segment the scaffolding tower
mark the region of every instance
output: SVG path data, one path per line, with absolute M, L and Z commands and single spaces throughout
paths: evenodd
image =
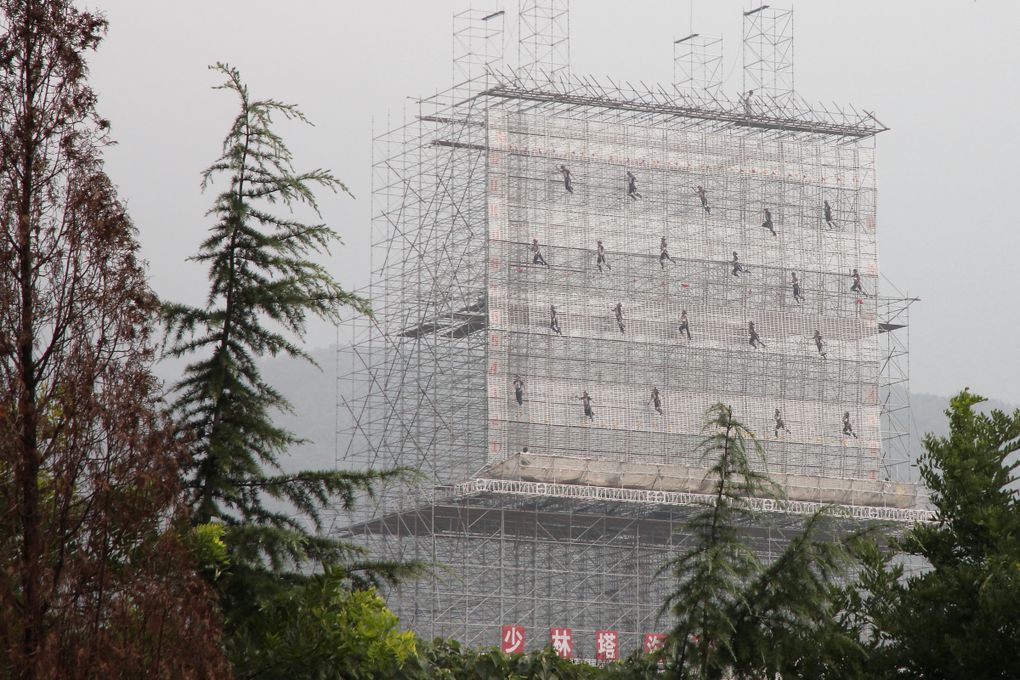
M 728 97 L 708 63 L 692 88 L 632 87 L 569 74 L 566 2 L 525 0 L 520 9 L 523 69 L 502 68 L 487 46 L 496 35 L 493 11 L 458 14 L 454 30 L 475 40 L 457 63 L 471 65 L 470 80 L 417 102 L 413 117 L 375 138 L 371 283 L 366 291 L 376 315 L 347 322 L 351 343 L 340 348 L 338 465 L 349 468 L 412 468 L 425 483 L 393 482 L 352 515 L 338 514 L 337 531 L 383 557 L 424 560 L 437 566 L 431 575 L 390 593 L 390 604 L 406 625 L 426 637 L 449 636 L 475 646 L 497 645 L 504 624 L 524 627 L 527 649 L 545 646 L 549 627 L 571 628 L 577 656 L 594 658 L 594 631 L 616 630 L 624 654 L 669 624 L 657 615 L 670 585 L 654 573 L 691 538 L 682 530 L 687 517 L 710 500 L 697 447 L 705 411 L 720 401 L 757 432 L 767 454 L 760 466 L 784 489 L 785 499 L 748 498 L 763 520 L 744 529 L 765 560 L 780 551 L 808 514 L 826 506 L 849 527 L 868 521 L 912 522 L 928 517 L 922 490 L 910 480 L 903 435 L 909 418 L 905 332 L 908 298 L 882 298 L 879 290 L 874 139 L 885 128 L 871 113 L 810 107 L 791 95 L 758 99 L 750 110 L 743 95 Z M 683 48 L 715 60 L 715 43 L 701 41 Z M 757 84 L 770 57 L 763 51 L 752 63 Z

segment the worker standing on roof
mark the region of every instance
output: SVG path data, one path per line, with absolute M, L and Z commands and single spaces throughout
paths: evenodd
M 744 109 L 744 112 L 747 117 L 751 117 L 753 114 L 752 106 L 752 102 L 754 94 L 754 90 L 748 90 L 746 94 L 742 97 L 742 101 Z

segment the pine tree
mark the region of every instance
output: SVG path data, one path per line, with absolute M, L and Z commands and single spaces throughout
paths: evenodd
M 696 677 L 705 678 L 717 677 L 732 657 L 734 625 L 728 615 L 741 596 L 744 584 L 762 569 L 753 549 L 740 539 L 738 523 L 753 516 L 742 500 L 746 496 L 763 495 L 771 484 L 765 476 L 753 469 L 748 453 L 748 445 L 763 456 L 760 444 L 746 427 L 734 418 L 730 407 L 719 403 L 710 407 L 700 449 L 704 459 L 712 459 L 706 478 L 714 478 L 713 502 L 694 516 L 687 527 L 694 537 L 692 548 L 665 565 L 660 572 L 671 571 L 679 583 L 664 603 L 660 614 L 673 613 L 676 622 L 667 643 L 673 675 L 678 678 Z
M 1020 515 L 1020 495 L 1017 491 L 1017 470 L 1020 465 L 1020 410 L 1008 415 L 996 409 L 985 415 L 974 410 L 985 399 L 966 390 L 952 398 L 949 410 L 950 434 L 946 437 L 926 436 L 919 468 L 925 485 L 929 488 L 936 515 L 933 522 L 915 525 L 898 547 L 927 563 L 927 567 L 901 580 L 902 568 L 891 562 L 879 563 L 875 580 L 885 584 L 886 599 L 870 602 L 867 611 L 875 625 L 875 635 L 884 643 L 876 646 L 890 677 L 963 679 L 1020 677 Z
M 159 308 L 138 253 L 136 231 L 102 165 L 109 126 L 96 112 L 96 95 L 88 85 L 87 56 L 101 41 L 107 27 L 103 17 L 68 0 L 0 0 L 0 678 L 221 677 L 227 670 L 221 649 L 214 594 L 198 574 L 189 548 L 179 469 L 184 454 L 163 411 L 159 385 L 152 373 Z
M 730 407 L 719 403 L 709 409 L 701 453 L 710 463 L 706 477 L 714 480 L 712 501 L 686 524 L 693 538 L 692 547 L 663 566 L 659 574 L 670 571 L 678 582 L 659 614 L 673 614 L 675 623 L 666 646 L 667 669 L 673 677 L 708 679 L 730 677 L 853 677 L 845 672 L 859 668 L 864 652 L 840 617 L 836 604 L 839 592 L 830 582 L 844 575 L 851 561 L 851 548 L 867 539 L 867 531 L 839 536 L 824 510 L 808 517 L 801 532 L 771 564 L 762 563 L 742 528 L 761 524 L 766 519 L 747 505 L 748 497 L 782 498 L 781 490 L 751 463 L 752 452 L 764 462 L 764 451 L 754 434 L 734 418 Z
M 262 379 L 257 364 L 259 357 L 281 354 L 315 363 L 300 346 L 309 316 L 336 322 L 344 308 L 371 315 L 368 300 L 344 290 L 314 258 L 339 240 L 337 233 L 323 223 L 305 223 L 293 215 L 299 207 L 319 214 L 315 190 L 350 193 L 328 170 L 294 171 L 291 152 L 273 126 L 275 117 L 308 123 L 297 107 L 271 99 L 253 100 L 236 69 L 220 63 L 211 68 L 226 78 L 220 88 L 237 95 L 241 108 L 222 143 L 222 155 L 203 173 L 203 189 L 223 181 L 210 213 L 216 220 L 193 260 L 208 266 L 210 285 L 205 306 L 164 305 L 170 356 L 194 358 L 175 387 L 175 408 L 182 432 L 190 441 L 194 461 L 188 476 L 195 524 L 223 523 L 233 573 L 274 583 L 274 573 L 299 581 L 308 565 L 349 565 L 360 553 L 352 546 L 322 535 L 322 511 L 335 502 L 348 509 L 360 492 L 371 492 L 374 483 L 394 473 L 317 470 L 283 474 L 279 458 L 302 440 L 274 423 L 274 414 L 291 408 L 285 398 Z M 362 563 L 369 580 L 396 577 L 401 565 Z M 269 500 L 284 503 L 296 512 L 270 508 Z

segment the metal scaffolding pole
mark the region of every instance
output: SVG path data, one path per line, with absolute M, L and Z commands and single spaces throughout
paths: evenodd
M 520 5 L 521 68 L 500 68 L 503 14 L 477 11 L 455 17 L 454 87 L 417 101 L 402 122 L 374 138 L 371 300 L 375 319 L 352 319 L 337 336 L 352 340 L 339 349 L 338 466 L 359 469 L 412 468 L 425 483 L 391 482 L 352 514 L 338 513 L 337 531 L 384 557 L 426 560 L 442 568 L 390 595 L 390 603 L 405 624 L 428 636 L 451 636 L 473 645 L 495 645 L 502 623 L 526 626 L 529 649 L 543 645 L 545 628 L 566 625 L 585 638 L 577 654 L 589 654 L 595 630 L 617 630 L 626 649 L 669 624 L 656 617 L 669 585 L 654 572 L 691 540 L 681 528 L 692 513 L 712 500 L 703 487 L 706 464 L 699 453 L 705 409 L 722 401 L 756 432 L 767 456 L 756 464 L 785 490 L 785 499 L 747 498 L 757 518 L 743 529 L 764 560 L 776 556 L 813 511 L 831 506 L 834 534 L 877 520 L 904 524 L 929 517 L 902 450 L 909 421 L 906 300 L 880 297 L 874 137 L 886 129 L 873 115 L 848 108 L 813 109 L 793 96 L 789 12 L 764 9 L 745 16 L 745 81 L 777 103 L 748 113 L 745 100 L 727 98 L 708 66 L 667 90 L 568 74 L 565 0 Z M 688 64 L 708 64 L 715 42 L 679 42 Z

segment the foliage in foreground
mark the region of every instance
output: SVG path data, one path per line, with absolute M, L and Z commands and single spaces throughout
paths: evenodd
M 995 410 L 985 415 L 974 410 L 984 399 L 965 390 L 952 399 L 947 412 L 951 430 L 947 437 L 926 436 L 919 468 L 937 513 L 934 523 L 916 525 L 897 546 L 905 554 L 924 560 L 926 568 L 903 579 L 904 568 L 888 554 L 874 553 L 861 579 L 861 609 L 869 622 L 871 662 L 876 677 L 968 679 L 1020 677 L 1020 553 L 1020 505 L 1016 473 L 1020 460 L 1020 410 L 1010 415 Z
M 0 0 L 0 678 L 183 678 L 223 676 L 227 671 L 220 645 L 214 595 L 198 574 L 184 538 L 187 528 L 179 471 L 183 454 L 162 411 L 160 388 L 151 371 L 158 303 L 147 282 L 134 227 L 102 162 L 109 124 L 96 113 L 96 95 L 88 84 L 86 56 L 98 46 L 107 28 L 104 18 L 67 0 Z
M 636 654 L 622 661 L 610 663 L 598 667 L 561 658 L 550 648 L 525 654 L 504 654 L 498 648 L 477 650 L 464 648 L 454 641 L 437 639 L 430 643 L 418 643 L 418 656 L 409 659 L 396 678 L 403 680 L 465 680 L 470 679 L 503 680 L 638 680 L 657 676 L 659 668 L 657 660 L 645 654 Z
M 765 519 L 746 506 L 745 497 L 778 497 L 781 491 L 751 463 L 750 450 L 764 459 L 764 451 L 752 432 L 734 418 L 730 407 L 718 403 L 709 410 L 702 450 L 713 484 L 714 502 L 694 516 L 687 527 L 693 538 L 692 547 L 668 563 L 662 570 L 671 572 L 678 583 L 663 605 L 662 613 L 671 613 L 676 621 L 663 654 L 668 675 L 675 678 L 782 677 L 844 678 L 861 676 L 865 656 L 854 631 L 845 626 L 835 607 L 841 591 L 831 583 L 844 576 L 852 560 L 852 549 L 865 540 L 863 534 L 840 535 L 824 510 L 808 518 L 802 531 L 771 564 L 760 561 L 742 526 L 761 524 Z
M 769 566 L 759 562 L 738 526 L 749 517 L 743 496 L 770 492 L 770 484 L 751 466 L 748 451 L 761 451 L 753 437 L 722 404 L 713 407 L 704 445 L 715 481 L 715 502 L 690 522 L 696 544 L 669 564 L 678 583 L 666 604 L 677 620 L 658 667 L 655 659 L 641 654 L 600 669 L 557 659 L 551 650 L 509 657 L 496 650 L 472 651 L 444 641 L 419 646 L 419 656 L 409 659 L 401 677 L 480 678 L 742 678 L 995 679 L 1020 678 L 1020 505 L 1016 471 L 1020 462 L 1020 412 L 979 414 L 973 409 L 984 399 L 964 391 L 951 400 L 949 437 L 927 437 L 920 468 L 936 511 L 935 522 L 915 525 L 902 540 L 879 540 L 867 533 L 839 537 L 823 513 L 808 518 L 805 529 Z M 928 564 L 909 576 L 904 572 L 903 555 L 920 558 Z M 858 567 L 851 578 L 846 567 Z
M 289 149 L 274 128 L 274 118 L 307 122 L 297 107 L 269 99 L 253 100 L 236 69 L 220 64 L 212 68 L 226 80 L 219 87 L 237 96 L 241 108 L 223 141 L 221 155 L 203 174 L 203 188 L 218 182 L 222 188 L 209 212 L 216 220 L 193 260 L 208 267 L 209 289 L 205 305 L 164 304 L 163 313 L 168 339 L 167 356 L 191 360 L 175 388 L 174 410 L 182 439 L 191 447 L 191 465 L 185 472 L 196 536 L 206 576 L 219 587 L 225 618 L 226 647 L 239 673 L 253 666 L 285 674 L 287 664 L 300 662 L 260 622 L 269 613 L 282 630 L 303 632 L 291 642 L 314 657 L 300 663 L 319 668 L 337 660 L 335 623 L 300 608 L 316 598 L 322 613 L 340 602 L 322 598 L 340 596 L 338 581 L 360 588 L 416 572 L 416 565 L 368 561 L 360 548 L 323 534 L 323 514 L 328 507 L 350 509 L 358 495 L 373 493 L 376 484 L 401 473 L 397 471 L 283 470 L 280 459 L 303 440 L 276 424 L 274 416 L 291 408 L 286 399 L 260 376 L 258 359 L 279 354 L 314 362 L 301 346 L 309 316 L 335 322 L 344 308 L 371 315 L 367 300 L 344 290 L 317 260 L 340 238 L 327 224 L 300 220 L 295 211 L 319 215 L 315 190 L 348 191 L 328 170 L 295 171 Z
M 387 609 L 383 600 L 374 590 L 350 590 L 344 573 L 330 570 L 297 586 L 279 591 L 261 602 L 258 615 L 245 618 L 229 640 L 235 648 L 230 657 L 237 659 L 234 670 L 236 677 L 272 680 L 292 680 L 296 678 L 340 679 L 347 678 L 393 678 L 409 663 L 416 653 L 414 633 L 400 631 L 397 617 Z

